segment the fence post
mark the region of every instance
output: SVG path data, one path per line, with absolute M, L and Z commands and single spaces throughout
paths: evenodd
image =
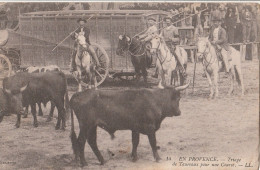
M 252 43 L 252 60 L 258 59 L 258 52 L 257 43 Z
M 246 51 L 246 45 L 245 44 L 241 44 L 240 47 L 240 56 L 242 61 L 245 61 Z

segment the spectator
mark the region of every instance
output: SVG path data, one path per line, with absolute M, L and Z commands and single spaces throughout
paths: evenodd
M 257 37 L 257 41 L 260 42 L 260 5 L 258 5 L 257 8 L 257 34 L 258 32 Z M 260 45 L 258 45 L 258 46 L 260 50 Z
M 222 3 L 219 7 L 221 21 L 221 25 L 224 29 L 225 20 L 226 12 L 224 3 L 223 5 Z
M 243 13 L 242 14 L 242 19 L 241 23 L 242 21 L 243 33 L 243 42 L 246 43 L 244 42 L 249 42 L 250 40 L 251 27 L 252 23 L 252 19 L 251 6 L 247 6 L 243 9 L 245 9 Z
M 251 37 L 251 41 L 254 42 L 257 40 L 257 10 L 256 6 L 252 6 L 253 10 L 252 8 L 252 22 Z
M 212 18 L 219 18 L 220 16 L 220 12 L 218 8 L 219 4 L 213 4 L 213 9 L 210 14 L 210 26 L 211 26 L 213 22 L 212 23 Z
M 201 21 L 201 14 L 200 7 L 196 7 L 196 15 L 194 15 L 193 20 L 193 25 L 195 29 L 194 30 L 194 42 L 195 42 L 199 39 L 197 38 L 203 35 L 203 29 Z
M 228 38 L 228 42 L 232 44 L 233 42 L 234 44 L 234 36 L 236 25 L 236 20 L 237 20 L 234 9 L 230 7 L 231 8 L 228 8 L 225 18 L 225 25 L 227 32 Z

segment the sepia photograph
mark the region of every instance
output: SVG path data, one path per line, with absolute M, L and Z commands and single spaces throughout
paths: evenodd
M 76 169 L 161 170 L 258 170 L 260 160 L 259 135 L 260 127 L 259 96 L 260 20 L 260 3 L 256 1 L 220 1 L 216 2 L 198 1 L 93 1 L 49 1 L 43 2 L 35 1 L 0 2 L 0 170 L 72 170 Z

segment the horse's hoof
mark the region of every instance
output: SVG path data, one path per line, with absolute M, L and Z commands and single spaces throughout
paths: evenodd
M 23 118 L 27 118 L 29 116 L 27 114 L 23 116 Z
M 55 126 L 55 130 L 59 130 L 60 128 L 60 126 Z
M 18 123 L 15 124 L 16 128 L 19 128 L 20 126 L 20 124 L 16 124 Z

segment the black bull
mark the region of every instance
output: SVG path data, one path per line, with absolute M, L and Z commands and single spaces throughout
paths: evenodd
M 37 127 L 38 123 L 36 115 L 36 103 L 43 102 L 41 103 L 46 103 L 50 101 L 54 103 L 58 110 L 58 118 L 56 126 L 56 130 L 60 128 L 60 123 L 62 120 L 62 129 L 65 129 L 65 119 L 66 119 L 65 115 L 66 111 L 69 107 L 68 102 L 67 85 L 67 81 L 64 73 L 60 72 L 47 72 L 45 73 L 19 73 L 13 76 L 5 78 L 3 81 L 3 89 L 7 96 L 10 104 L 9 105 L 10 110 L 17 114 L 17 120 L 16 127 L 20 127 L 21 114 L 23 114 L 23 107 L 29 106 L 30 104 L 34 120 L 34 126 Z
M 102 165 L 104 164 L 104 160 L 97 146 L 96 140 L 97 134 L 96 130 L 98 126 L 104 129 L 113 137 L 116 130 L 132 130 L 132 145 L 133 143 L 132 153 L 133 161 L 137 161 L 137 148 L 139 141 L 139 134 L 141 133 L 147 135 L 152 149 L 154 158 L 158 161 L 160 160 L 157 150 L 155 133 L 160 127 L 162 120 L 166 117 L 178 116 L 182 113 L 179 108 L 180 91 L 186 89 L 189 84 L 175 88 L 169 87 L 162 89 L 143 89 L 121 90 L 114 91 L 112 90 L 89 90 L 79 93 L 74 94 L 70 100 L 71 114 L 71 137 L 72 145 L 76 160 L 79 158 L 82 166 L 86 165 L 84 154 L 84 149 L 86 140 Z M 73 111 L 74 111 L 78 120 L 80 129 L 78 139 L 74 130 Z

